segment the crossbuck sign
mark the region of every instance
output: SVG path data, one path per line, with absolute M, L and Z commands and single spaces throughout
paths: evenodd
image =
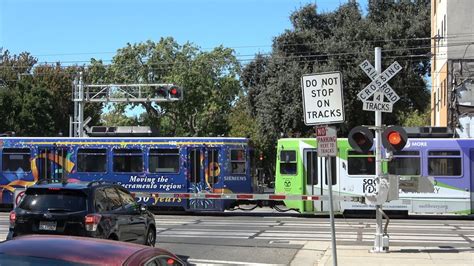
M 393 103 L 397 102 L 400 98 L 396 93 L 387 83 L 393 77 L 402 69 L 401 65 L 397 62 L 395 62 L 391 65 L 382 73 L 378 75 L 374 68 L 367 59 L 359 65 L 362 70 L 371 78 L 372 82 L 368 85 L 361 91 L 357 95 L 359 99 L 363 101 L 363 110 L 370 111 L 392 112 L 393 108 Z M 388 103 L 384 101 L 384 95 L 388 99 Z M 368 99 L 373 95 L 373 101 Z

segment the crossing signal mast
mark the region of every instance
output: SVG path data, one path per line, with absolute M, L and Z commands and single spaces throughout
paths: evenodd
M 407 135 L 404 129 L 396 126 L 386 127 L 382 126 L 382 112 L 392 112 L 394 103 L 398 101 L 400 98 L 387 82 L 402 70 L 402 66 L 396 61 L 391 64 L 386 70 L 382 71 L 381 56 L 381 47 L 375 47 L 375 67 L 371 65 L 368 60 L 363 61 L 359 66 L 367 75 L 371 80 L 369 84 L 357 94 L 358 98 L 363 101 L 363 110 L 368 111 L 374 111 L 375 115 L 375 124 L 371 129 L 375 130 L 375 141 L 372 133 L 369 128 L 360 126 L 353 129 L 349 135 L 349 142 L 353 149 L 360 152 L 366 152 L 373 147 L 376 162 L 375 167 L 375 181 L 377 186 L 375 195 L 365 195 L 366 201 L 375 205 L 376 217 L 376 232 L 372 252 L 387 252 L 389 247 L 389 238 L 386 225 L 384 233 L 382 230 L 382 216 L 388 218 L 382 209 L 382 204 L 387 201 L 394 199 L 398 199 L 398 178 L 395 176 L 390 176 L 383 172 L 383 161 L 391 158 L 391 153 L 403 149 L 407 141 Z M 382 158 L 382 151 L 384 147 L 386 149 L 385 158 Z
M 91 118 L 84 119 L 83 113 L 84 111 L 84 104 L 87 102 L 95 102 L 104 103 L 115 102 L 119 103 L 156 102 L 171 102 L 183 100 L 183 88 L 175 84 L 160 83 L 156 84 L 84 84 L 82 74 L 80 71 L 79 78 L 74 79 L 73 90 L 74 114 L 70 122 L 70 136 L 79 137 L 84 137 L 87 128 L 87 123 Z

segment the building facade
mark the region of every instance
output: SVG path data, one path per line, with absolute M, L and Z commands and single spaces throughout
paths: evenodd
M 432 54 L 431 79 L 431 126 L 444 127 L 450 127 L 456 130 L 459 136 L 464 137 L 474 137 L 474 92 L 471 92 L 474 88 L 471 81 L 474 79 L 474 21 L 473 16 L 474 4 L 474 0 L 431 0 L 431 50 Z

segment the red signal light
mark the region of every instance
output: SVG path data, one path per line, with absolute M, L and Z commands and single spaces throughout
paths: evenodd
M 397 145 L 401 143 L 402 139 L 399 132 L 393 131 L 388 134 L 388 139 L 389 143 L 393 145 Z
M 178 91 L 177 88 L 174 87 L 170 89 L 170 94 L 173 95 L 177 95 Z
M 406 131 L 401 127 L 399 126 L 391 126 L 384 130 L 382 134 L 382 142 L 384 147 L 389 151 L 393 152 L 402 150 L 405 146 L 407 144 L 408 138 Z

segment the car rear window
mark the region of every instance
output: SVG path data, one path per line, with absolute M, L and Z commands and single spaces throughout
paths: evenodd
M 81 211 L 86 210 L 87 206 L 86 201 L 86 195 L 81 191 L 76 190 L 60 189 L 55 189 L 28 189 L 25 194 L 19 206 L 21 208 L 28 211 L 45 211 L 70 212 Z

